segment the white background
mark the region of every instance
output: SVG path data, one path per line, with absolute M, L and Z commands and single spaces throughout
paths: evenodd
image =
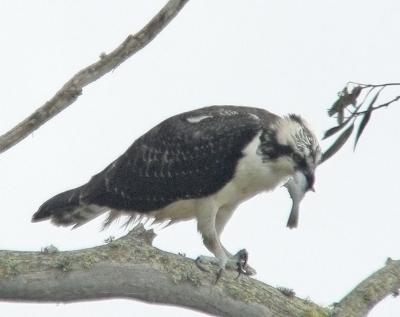
M 118 156 L 138 137 L 160 121 L 176 113 L 212 104 L 231 104 L 263 107 L 278 114 L 300 113 L 311 122 L 319 136 L 333 124 L 325 112 L 348 80 L 370 83 L 399 81 L 400 2 L 395 0 L 370 1 L 290 0 L 272 1 L 192 0 L 162 33 L 150 44 L 113 72 L 86 88 L 76 103 L 10 150 L 0 155 L 0 249 L 33 250 L 52 244 L 63 250 L 83 248 L 101 244 L 110 235 L 120 236 L 126 233 L 116 225 L 106 232 L 98 232 L 102 218 L 73 231 L 46 223 L 32 224 L 29 219 L 42 202 L 60 192 L 80 185 Z M 309 193 L 302 204 L 299 228 L 292 231 L 284 227 L 292 204 L 284 187 L 256 197 L 241 206 L 228 225 L 221 239 L 233 253 L 244 247 L 250 252 L 250 264 L 258 270 L 257 279 L 272 285 L 293 288 L 298 296 L 309 297 L 323 306 L 338 301 L 358 283 L 383 265 L 387 257 L 400 258 L 399 239 L 399 160 L 399 104 L 375 114 L 354 154 L 350 144 L 318 170 L 315 194 Z M 0 133 L 6 132 L 47 100 L 78 70 L 97 60 L 100 54 L 112 50 L 130 33 L 136 33 L 167 1 L 88 1 L 45 0 L 29 1 L 2 0 L 0 4 L 1 69 Z M 30 304 L 0 303 L 0 316 L 85 316 L 89 313 L 98 316 L 199 316 L 203 314 L 181 309 L 121 300 L 71 304 Z M 160 232 L 154 244 L 165 250 L 185 253 L 191 257 L 206 253 L 192 221 L 172 226 Z M 369 316 L 400 316 L 400 299 L 387 298 Z M 322 142 L 324 149 L 330 142 Z

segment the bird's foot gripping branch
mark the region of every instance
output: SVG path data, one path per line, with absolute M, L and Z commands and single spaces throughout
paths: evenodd
M 308 300 L 303 300 L 294 296 L 287 296 L 278 289 L 243 275 L 238 278 L 236 272 L 227 270 L 221 277 L 218 284 L 214 284 L 218 267 L 208 266 L 210 272 L 202 272 L 196 265 L 193 259 L 163 251 L 151 246 L 155 235 L 152 230 L 145 230 L 141 224 L 120 239 L 109 239 L 105 245 L 77 251 L 60 251 L 48 252 L 44 250 L 36 252 L 0 251 L 0 299 L 10 301 L 41 302 L 71 302 L 112 298 L 128 298 L 157 303 L 175 305 L 193 309 L 220 316 L 265 316 L 270 317 L 328 316 L 329 310 L 322 308 Z M 322 315 L 308 315 L 319 311 Z

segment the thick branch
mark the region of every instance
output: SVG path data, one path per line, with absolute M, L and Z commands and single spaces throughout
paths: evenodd
M 11 301 L 57 302 L 69 302 L 96 299 L 117 298 L 128 298 L 142 300 L 148 302 L 176 305 L 197 310 L 214 315 L 235 317 L 244 316 L 290 317 L 307 316 L 327 316 L 327 312 L 309 301 L 305 301 L 271 287 L 244 275 L 235 280 L 237 274 L 233 272 L 226 272 L 215 286 L 215 269 L 210 267 L 209 273 L 199 270 L 191 259 L 159 250 L 151 246 L 151 242 L 154 237 L 153 231 L 145 231 L 141 225 L 123 238 L 111 242 L 103 246 L 78 251 L 58 252 L 30 252 L 0 251 L 0 299 Z
M 388 259 L 385 267 L 374 273 L 356 287 L 345 297 L 342 300 L 335 309 L 334 317 L 359 317 L 366 316 L 371 309 L 388 295 L 392 294 L 397 296 L 400 288 L 400 260 L 393 261 L 395 260 Z
M 73 103 L 79 96 L 82 92 L 83 87 L 95 81 L 118 66 L 127 59 L 145 46 L 159 34 L 164 28 L 177 14 L 189 0 L 170 0 L 162 9 L 144 28 L 134 35 L 129 35 L 122 44 L 109 54 L 101 54 L 100 60 L 81 70 L 68 81 L 64 85 L 52 98 L 28 117 L 12 129 L 0 137 L 0 154 L 22 140 L 35 130 Z

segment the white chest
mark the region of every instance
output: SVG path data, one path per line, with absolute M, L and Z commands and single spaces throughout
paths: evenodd
M 194 218 L 198 214 L 203 212 L 204 206 L 214 206 L 217 210 L 223 207 L 229 206 L 233 207 L 263 191 L 269 191 L 286 181 L 293 171 L 286 160 L 279 160 L 269 163 L 263 162 L 261 157 L 257 153 L 257 149 L 260 143 L 258 134 L 247 146 L 243 152 L 244 156 L 240 160 L 237 166 L 233 179 L 217 192 L 207 197 L 197 199 L 181 200 L 175 202 L 160 210 L 155 211 L 151 214 L 159 221 L 167 219 L 175 220 L 182 220 Z
M 274 162 L 263 162 L 261 157 L 256 153 L 260 143 L 259 136 L 258 134 L 247 146 L 243 152 L 244 156 L 238 163 L 235 173 L 234 178 L 215 195 L 215 199 L 222 205 L 234 202 L 238 203 L 242 201 L 250 198 L 263 191 L 268 191 L 273 189 L 284 182 L 293 172 L 290 166 L 286 160 L 279 159 Z

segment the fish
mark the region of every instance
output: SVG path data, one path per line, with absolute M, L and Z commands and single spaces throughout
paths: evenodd
M 303 199 L 305 195 L 309 190 L 307 180 L 304 174 L 300 172 L 296 172 L 293 177 L 290 178 L 284 185 L 287 189 L 292 200 L 292 206 L 290 214 L 287 223 L 287 227 L 291 229 L 296 228 L 298 225 L 300 203 Z

